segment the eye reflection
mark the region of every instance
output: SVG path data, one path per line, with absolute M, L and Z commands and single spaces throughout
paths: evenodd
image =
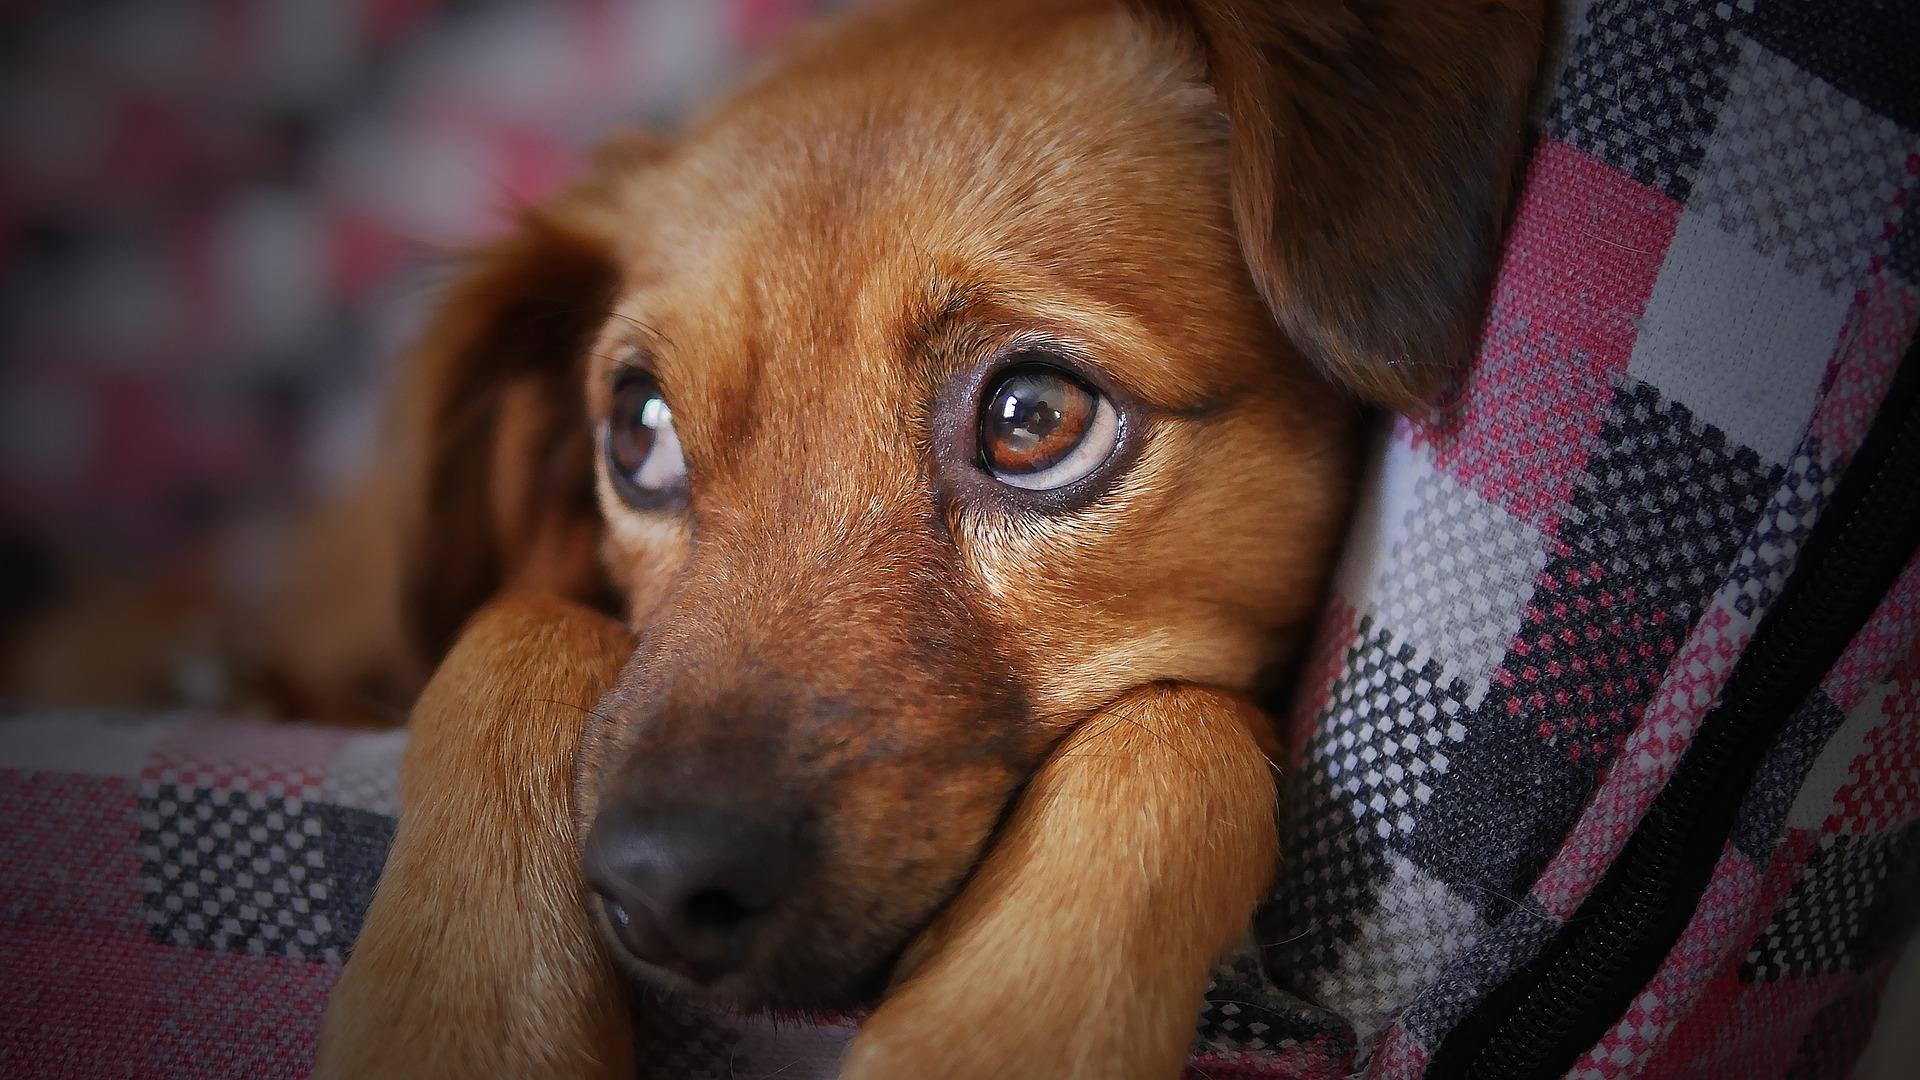
M 623 375 L 616 387 L 604 438 L 606 465 L 617 492 L 631 505 L 644 510 L 663 506 L 684 494 L 686 482 L 686 463 L 673 421 L 672 411 L 654 377 L 638 372 Z
M 1108 399 L 1058 367 L 1042 364 L 1026 364 L 1014 368 L 999 379 L 985 401 L 979 438 L 982 465 L 1001 482 L 1028 490 L 1045 490 L 1071 484 L 1097 469 L 1111 453 L 1118 438 L 1118 414 Z

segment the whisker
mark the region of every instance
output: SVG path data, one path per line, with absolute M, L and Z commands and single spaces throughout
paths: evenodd
M 640 330 L 652 338 L 670 347 L 675 347 L 674 341 L 667 335 L 654 326 L 632 316 L 616 310 L 607 309 L 603 312 L 607 317 L 619 319 Z

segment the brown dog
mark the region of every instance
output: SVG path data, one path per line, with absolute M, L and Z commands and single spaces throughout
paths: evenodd
M 994 0 L 867 12 L 813 41 L 674 142 L 617 139 L 579 186 L 536 210 L 452 292 L 418 360 L 399 427 L 411 439 L 404 609 L 429 654 L 467 627 L 415 711 L 397 847 L 328 1018 L 320 1071 L 337 1076 L 621 1073 L 633 1060 L 615 965 L 656 983 L 766 1006 L 847 1006 L 883 998 L 846 1063 L 849 1076 L 1168 1076 L 1179 1070 L 1209 966 L 1244 930 L 1275 859 L 1270 723 L 1246 696 L 1288 663 L 1318 597 L 1353 483 L 1357 399 L 1402 408 L 1429 396 L 1471 343 L 1507 197 L 1542 18 L 1532 0 L 1299 0 L 1267 3 Z M 511 589 L 615 601 L 637 640 L 580 606 Z

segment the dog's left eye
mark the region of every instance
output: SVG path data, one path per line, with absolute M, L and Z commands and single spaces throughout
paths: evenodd
M 686 464 L 673 422 L 672 412 L 656 380 L 649 375 L 634 373 L 624 376 L 616 386 L 604 440 L 607 467 L 615 488 L 628 503 L 643 508 L 658 507 L 683 492 L 686 482 Z
M 1119 417 L 1109 399 L 1061 369 L 1047 364 L 1029 363 L 1012 368 L 999 379 L 985 399 L 979 435 L 982 464 L 998 480 L 1013 487 L 1039 491 L 1064 487 L 1086 477 L 1107 461 L 1119 438 Z

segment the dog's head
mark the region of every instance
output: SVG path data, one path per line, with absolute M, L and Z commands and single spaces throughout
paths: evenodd
M 811 43 L 675 141 L 617 140 L 581 185 L 536 210 L 456 288 L 421 356 L 408 426 L 422 434 L 410 607 L 424 642 L 442 643 L 485 595 L 507 583 L 618 597 L 641 640 L 599 716 L 581 772 L 589 867 L 616 938 L 635 959 L 737 999 L 785 1005 L 844 1005 L 876 990 L 902 946 L 967 876 L 1019 786 L 1063 733 L 1127 690 L 1162 679 L 1244 690 L 1287 657 L 1311 611 L 1345 515 L 1359 402 L 1405 407 L 1426 397 L 1469 347 L 1497 241 L 1540 24 L 1524 0 L 1140 3 L 1008 0 L 871 12 Z

